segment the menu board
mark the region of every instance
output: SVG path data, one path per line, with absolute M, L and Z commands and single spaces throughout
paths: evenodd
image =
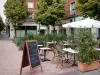
M 20 72 L 21 75 L 22 71 L 22 67 L 23 68 L 27 66 L 30 66 L 31 68 L 31 69 L 36 67 L 39 66 L 41 67 L 41 71 L 43 72 L 41 62 L 39 56 L 38 49 L 38 45 L 36 40 L 28 40 L 30 41 L 25 41 L 24 44 L 24 48 L 23 52 L 22 61 Z

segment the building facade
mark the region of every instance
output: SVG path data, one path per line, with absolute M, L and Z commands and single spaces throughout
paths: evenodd
M 80 11 L 79 10 L 75 10 L 75 6 L 76 0 L 67 0 L 67 2 L 65 6 L 67 19 L 63 22 L 66 23 L 68 23 L 78 21 L 84 19 L 81 15 L 80 17 Z M 95 38 L 96 38 L 100 37 L 100 29 L 96 28 L 91 28 L 92 33 L 94 33 Z M 72 28 L 71 27 L 70 31 L 72 34 L 75 29 L 73 28 Z M 68 32 L 67 29 L 66 31 Z
M 79 10 L 75 10 L 75 6 L 76 0 L 67 0 L 65 7 L 67 19 L 65 20 L 67 20 L 66 23 L 76 21 L 83 19 L 84 18 L 79 16 L 80 12 Z
M 35 23 L 35 19 L 36 9 L 36 2 L 39 0 L 24 0 L 24 1 L 27 5 L 28 10 L 27 8 L 29 15 L 27 19 L 27 21 L 26 19 L 22 25 L 17 28 L 19 29 L 16 29 L 16 34 L 15 31 L 12 25 L 10 23 L 8 26 L 9 30 L 8 28 L 9 32 L 9 36 L 12 40 L 15 36 L 18 37 L 22 37 L 27 34 L 29 33 L 38 34 L 39 28 L 42 29 L 40 30 L 43 34 L 47 34 L 46 33 L 47 28 L 45 26 L 41 26 L 40 24 L 40 28 L 39 25 Z
M 36 24 L 35 20 L 36 12 L 36 5 L 38 1 L 39 0 L 25 0 L 23 1 L 27 4 L 29 16 L 28 17 L 26 21 L 25 19 L 25 21 L 16 31 L 16 37 L 22 37 L 26 34 L 31 33 L 36 34 L 40 33 L 41 34 L 47 34 L 48 30 L 46 26 L 42 25 Z M 49 33 L 52 33 L 53 31 L 53 27 L 51 26 L 49 26 Z M 59 28 L 57 25 L 55 28 L 57 33 L 59 33 Z M 15 34 L 12 35 L 11 33 L 11 38 L 14 37 Z M 12 26 L 10 26 L 12 30 L 14 29 L 12 27 Z M 14 33 L 13 31 L 11 32 Z
M 29 15 L 27 19 L 28 20 L 24 20 L 26 21 L 16 30 L 16 37 L 22 37 L 26 34 L 31 33 L 36 34 L 41 33 L 39 34 L 46 34 L 48 30 L 46 26 L 36 24 L 35 20 L 36 12 L 36 5 L 39 0 L 25 0 L 23 1 L 27 4 Z M 79 16 L 80 12 L 79 10 L 75 10 L 75 6 L 76 0 L 67 0 L 66 5 L 65 3 L 66 17 L 67 17 L 64 21 L 63 19 L 63 23 L 68 23 L 81 20 L 84 19 L 83 17 Z M 61 26 L 56 26 L 55 28 L 57 33 L 62 32 L 67 33 L 68 31 L 68 29 L 64 28 Z M 12 26 L 11 24 L 9 28 L 10 28 L 10 38 L 13 38 L 15 35 L 15 31 L 13 27 Z M 95 33 L 96 33 L 95 37 L 98 37 L 99 35 L 98 30 L 99 32 L 99 30 L 95 28 L 91 30 Z M 49 33 L 52 33 L 53 32 L 53 28 L 51 25 L 49 28 Z M 76 30 L 72 28 L 69 30 L 73 33 L 74 30 Z M 40 32 L 39 31 L 40 29 Z

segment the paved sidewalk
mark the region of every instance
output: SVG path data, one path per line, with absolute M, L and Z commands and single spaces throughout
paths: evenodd
M 19 49 L 13 44 L 11 40 L 0 40 L 0 75 L 19 75 L 20 66 L 21 60 L 21 58 L 22 52 L 17 50 Z
M 18 46 L 17 48 L 13 42 L 12 44 L 12 42 L 6 34 L 0 34 L 0 75 L 19 75 L 20 65 L 21 61 L 22 51 L 19 51 L 18 48 Z
M 7 36 L 4 32 L 4 34 L 0 34 L 0 40 L 10 40 L 10 38 L 8 36 L 8 34 Z

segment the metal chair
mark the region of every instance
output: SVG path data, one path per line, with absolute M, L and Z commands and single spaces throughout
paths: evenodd
M 57 49 L 56 51 L 55 47 L 50 48 L 52 49 L 53 53 L 53 57 L 52 61 L 54 61 L 54 59 L 58 57 L 57 54 Z
M 58 59 L 59 60 L 57 64 L 56 69 L 59 65 L 60 63 L 63 68 L 64 61 L 65 62 L 69 64 L 70 62 L 69 63 L 69 58 L 66 58 L 65 55 L 65 51 L 64 53 L 59 45 L 56 46 L 56 47 Z

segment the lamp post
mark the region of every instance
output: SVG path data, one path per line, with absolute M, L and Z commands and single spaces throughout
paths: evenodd
M 73 9 L 73 13 L 74 23 L 76 20 L 76 14 L 75 9 Z
M 76 20 L 76 13 L 74 8 L 73 10 L 73 14 L 72 15 L 74 23 Z M 71 28 L 71 32 L 73 37 L 74 37 L 74 33 L 75 29 L 73 28 Z

